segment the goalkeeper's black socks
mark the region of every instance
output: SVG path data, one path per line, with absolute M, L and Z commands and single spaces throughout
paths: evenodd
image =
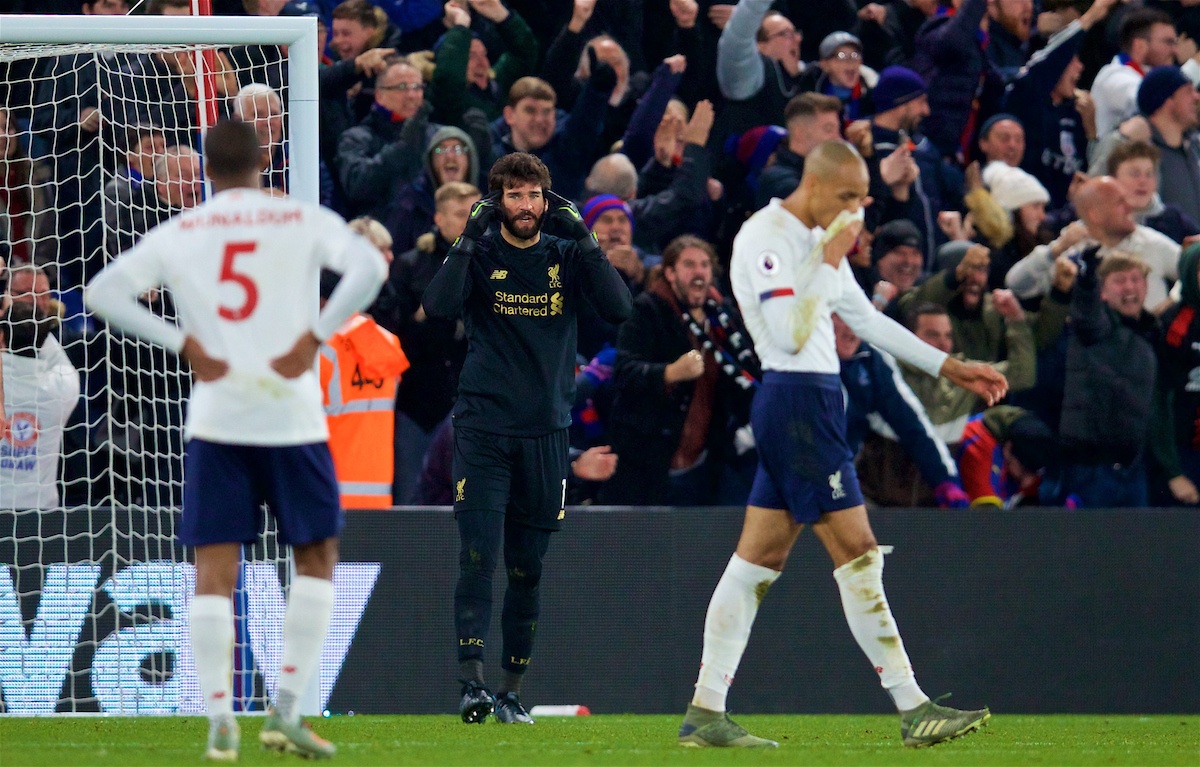
M 460 667 L 459 680 L 465 683 L 470 681 L 474 681 L 481 686 L 485 686 L 483 671 L 483 664 L 482 659 L 476 658 L 460 661 Z
M 503 672 L 503 680 L 500 687 L 498 695 L 502 696 L 507 693 L 511 692 L 519 697 L 521 692 L 521 688 L 524 672 L 516 672 L 505 669 Z

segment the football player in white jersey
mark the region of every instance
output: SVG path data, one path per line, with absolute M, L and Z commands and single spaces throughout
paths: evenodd
M 178 539 L 195 550 L 197 583 L 189 612 L 191 644 L 210 722 L 207 759 L 236 761 L 240 739 L 232 707 L 233 591 L 238 577 L 241 547 L 256 540 L 261 530 L 260 505 L 265 500 L 277 521 L 280 540 L 292 545 L 298 575 L 291 583 L 283 628 L 283 646 L 275 702 L 259 736 L 264 745 L 314 758 L 331 757 L 336 749 L 301 723 L 297 702 L 317 668 L 334 603 L 332 577 L 338 554 L 337 538 L 343 523 L 314 358 L 319 347 L 350 315 L 371 303 L 388 272 L 382 255 L 335 214 L 316 205 L 270 195 L 260 189 L 258 140 L 251 125 L 224 120 L 207 131 L 204 163 L 215 193 L 211 200 L 160 225 L 98 274 L 84 292 L 89 309 L 116 327 L 179 353 L 190 365 L 195 381 L 187 409 L 184 504 Z M 179 328 L 154 315 L 137 301 L 139 296 L 161 286 L 170 290 L 181 318 Z M 338 287 L 318 314 L 318 276 L 323 267 L 343 274 Z
M 753 402 L 751 419 L 760 460 L 738 545 L 710 600 L 705 627 L 702 663 L 693 698 L 679 732 L 679 743 L 688 746 L 774 747 L 778 743 L 752 735 L 732 721 L 725 712 L 726 697 L 744 651 L 760 601 L 781 572 L 804 524 L 809 524 L 830 555 L 849 627 L 900 711 L 904 745 L 926 745 L 969 732 L 987 721 L 989 710 L 959 711 L 936 705 L 918 687 L 882 588 L 883 553 L 870 527 L 845 435 L 845 416 L 831 315 L 835 311 L 860 337 L 902 359 L 977 393 L 991 405 L 1006 393 L 1005 377 L 987 365 L 956 360 L 929 346 L 876 310 L 858 284 L 845 257 L 862 229 L 862 208 L 868 204 L 868 171 L 860 155 L 845 141 L 822 142 L 807 156 L 800 186 L 784 200 L 775 199 L 746 222 L 735 239 L 730 271 L 734 292 L 764 369 L 764 381 Z

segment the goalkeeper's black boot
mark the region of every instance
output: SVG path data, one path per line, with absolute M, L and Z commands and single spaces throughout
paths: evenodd
M 459 709 L 463 723 L 482 723 L 494 710 L 496 703 L 495 698 L 485 686 L 473 680 L 464 680 L 463 684 Z
M 498 722 L 506 724 L 512 723 L 533 724 L 534 720 L 522 705 L 517 693 L 511 691 L 501 694 L 496 701 L 495 716 Z

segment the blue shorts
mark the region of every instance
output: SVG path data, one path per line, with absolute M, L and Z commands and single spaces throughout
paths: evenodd
M 185 545 L 194 546 L 221 543 L 251 543 L 256 541 L 263 528 L 262 502 L 266 503 L 278 523 L 278 540 L 289 545 L 303 545 L 338 536 L 344 523 L 332 458 L 326 442 L 287 446 L 232 445 L 193 439 L 185 447 L 183 515 L 177 538 Z
M 853 461 L 853 456 L 846 441 L 844 402 L 840 379 L 837 375 L 814 373 L 789 373 L 767 371 L 753 402 L 750 418 L 760 460 L 747 504 L 767 508 L 787 509 L 798 523 L 817 522 L 821 514 L 862 505 L 863 499 Z

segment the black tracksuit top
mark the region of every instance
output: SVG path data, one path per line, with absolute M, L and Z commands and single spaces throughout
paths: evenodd
M 456 425 L 509 436 L 536 437 L 569 426 L 574 387 L 577 341 L 577 316 L 581 301 L 587 300 L 602 318 L 615 324 L 626 320 L 631 312 L 631 295 L 617 271 L 599 250 L 585 256 L 576 242 L 542 233 L 538 242 L 525 250 L 508 245 L 495 227 L 477 241 L 472 256 L 453 249 L 426 290 L 423 304 L 429 316 L 463 319 L 469 342 L 453 416 Z

